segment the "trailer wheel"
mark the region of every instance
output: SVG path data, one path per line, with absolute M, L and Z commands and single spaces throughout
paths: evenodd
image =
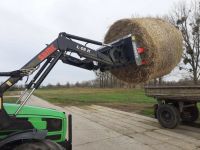
M 158 120 L 161 125 L 166 128 L 170 128 L 170 129 L 174 128 L 179 124 L 180 120 L 180 114 L 176 107 L 172 105 L 166 104 L 162 104 L 158 106 L 157 115 Z
M 58 144 L 52 141 L 48 140 L 42 140 L 38 141 L 34 141 L 25 143 L 20 145 L 14 148 L 16 149 L 13 150 L 64 150 L 64 148 Z
M 192 107 L 188 107 L 184 108 L 183 112 L 181 114 L 181 118 L 183 122 L 195 122 L 199 117 L 199 111 L 197 107 L 198 106 L 194 106 Z
M 156 104 L 152 107 L 154 107 L 154 116 L 157 120 L 157 116 L 158 104 Z

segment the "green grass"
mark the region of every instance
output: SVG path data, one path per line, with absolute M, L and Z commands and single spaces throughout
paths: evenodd
M 35 92 L 35 95 L 44 99 L 52 103 L 53 103 L 64 106 L 65 105 L 85 105 L 96 104 L 110 107 L 119 109 L 125 111 L 132 111 L 148 116 L 153 117 L 154 111 L 152 106 L 156 103 L 156 100 L 145 95 L 144 90 L 140 89 L 109 89 L 89 88 L 56 88 L 52 89 L 40 89 Z M 14 103 L 15 103 L 17 99 L 16 97 L 5 97 L 3 102 Z M 14 91 L 5 93 L 8 96 L 19 95 L 20 92 Z M 200 103 L 198 103 L 198 107 L 200 110 Z
M 146 108 L 142 110 L 139 112 L 139 113 L 146 116 L 153 117 L 154 117 L 154 109 L 152 108 Z
M 197 103 L 197 107 L 199 108 L 200 111 L 200 103 Z
M 19 91 L 8 91 L 4 93 L 4 96 L 13 96 L 20 95 L 22 93 Z
M 153 111 L 151 108 L 156 101 L 152 98 L 145 96 L 144 91 L 145 90 L 137 89 L 109 89 L 87 88 L 57 88 L 55 89 L 40 89 L 35 92 L 35 95 L 44 99 L 52 103 L 54 103 L 64 105 L 84 105 L 97 104 L 111 107 L 118 108 L 118 109 L 123 108 L 123 110 L 131 111 L 135 111 L 146 115 L 151 116 Z
M 17 100 L 17 98 L 15 97 L 5 97 L 4 100 L 5 103 L 15 103 Z
M 8 92 L 4 93 L 4 102 L 7 103 L 15 103 L 17 101 L 18 97 L 6 97 L 9 96 L 13 96 L 20 95 L 21 92 L 19 91 L 6 91 Z
M 105 89 L 85 88 L 68 88 L 70 89 L 65 88 L 62 88 L 58 89 L 41 89 L 35 92 L 35 95 L 45 99 L 53 103 L 61 103 L 66 105 L 71 104 L 78 104 L 76 103 L 85 104 L 105 103 L 114 103 L 112 102 L 119 103 L 147 103 L 152 104 L 150 103 L 155 103 L 155 100 L 146 96 L 145 95 L 143 90 L 137 89 Z

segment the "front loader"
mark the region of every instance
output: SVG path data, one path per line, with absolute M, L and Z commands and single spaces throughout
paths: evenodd
M 60 33 L 58 37 L 20 69 L 10 72 L 0 72 L 0 76 L 7 76 L 9 77 L 4 83 L 0 85 L 0 150 L 23 150 L 27 149 L 34 150 L 38 149 L 45 150 L 49 149 L 54 150 L 64 149 L 68 150 L 72 150 L 72 117 L 69 113 L 68 117 L 62 112 L 56 111 L 56 110 L 39 107 L 25 105 L 35 90 L 39 88 L 39 87 L 46 77 L 60 59 L 63 63 L 89 70 L 93 70 L 108 71 L 115 68 L 119 68 L 129 64 L 144 65 L 142 58 L 138 52 L 141 47 L 138 47 L 134 35 L 128 35 L 111 43 L 107 44 L 92 40 L 64 33 Z M 3 103 L 3 94 L 19 81 L 26 77 L 28 77 L 33 74 L 33 78 L 25 85 L 26 89 L 25 90 L 15 104 L 9 104 Z M 99 48 L 95 49 L 88 47 L 88 43 L 99 46 Z M 79 42 L 85 43 L 85 45 Z

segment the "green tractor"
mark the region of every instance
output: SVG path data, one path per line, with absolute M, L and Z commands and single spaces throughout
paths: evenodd
M 5 143 L 1 143 L 4 145 L 1 149 L 10 150 L 8 149 L 13 149 L 13 147 L 17 150 L 25 150 L 29 149 L 40 150 L 61 150 L 65 149 L 70 150 L 72 147 L 71 143 L 72 141 L 72 130 L 71 115 L 68 115 L 68 118 L 66 118 L 66 114 L 64 112 L 60 112 L 54 109 L 50 109 L 33 106 L 27 106 L 26 104 L 16 116 L 16 119 L 27 121 L 28 121 L 33 125 L 34 129 L 24 130 L 25 131 L 15 130 L 8 130 L 0 131 L 0 140 L 3 139 L 3 140 L 8 139 Z M 10 116 L 14 116 L 15 112 L 19 106 L 18 104 L 14 104 L 4 103 L 4 106 L 5 110 L 9 115 Z M 66 139 L 66 135 L 68 135 L 68 139 Z M 24 139 L 24 141 L 23 142 L 20 140 Z M 14 143 L 13 141 L 14 138 Z
M 70 114 L 66 119 L 65 114 L 52 109 L 30 106 L 24 106 L 34 92 L 41 84 L 59 60 L 66 64 L 81 68 L 83 69 L 92 70 L 108 71 L 112 69 L 116 69 L 128 65 L 133 64 L 133 66 L 143 65 L 144 60 L 142 59 L 140 49 L 134 36 L 128 35 L 111 43 L 107 44 L 77 36 L 61 32 L 57 38 L 26 64 L 21 69 L 10 72 L 0 72 L 0 76 L 7 76 L 9 77 L 5 82 L 0 85 L 0 149 L 3 150 L 64 150 L 62 149 L 71 150 L 72 148 L 72 118 Z M 19 99 L 15 104 L 3 104 L 3 94 L 19 81 L 28 76 L 33 75 L 32 81 L 27 80 L 26 89 Z M 96 50 L 91 48 L 87 47 L 87 43 L 99 46 Z M 86 43 L 84 45 L 76 42 L 77 41 Z

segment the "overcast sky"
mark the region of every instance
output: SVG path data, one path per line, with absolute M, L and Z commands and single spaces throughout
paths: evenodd
M 173 6 L 179 0 L 2 0 L 0 6 L 0 17 L 1 21 L 0 26 L 0 71 L 7 71 L 19 69 L 41 50 L 49 43 L 55 39 L 59 32 L 65 32 L 92 39 L 102 41 L 106 32 L 111 24 L 118 19 L 130 17 L 134 15 L 145 16 L 149 15 L 154 16 L 167 14 Z M 90 80 L 95 79 L 94 73 L 89 71 L 73 67 L 60 62 L 53 70 L 44 82 L 45 84 L 50 83 L 55 84 L 59 82 L 64 84 L 68 81 L 73 83 L 77 81 Z

